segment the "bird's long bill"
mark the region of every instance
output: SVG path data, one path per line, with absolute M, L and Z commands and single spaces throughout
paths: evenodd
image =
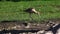
M 36 12 L 37 15 L 40 15 L 40 12 Z

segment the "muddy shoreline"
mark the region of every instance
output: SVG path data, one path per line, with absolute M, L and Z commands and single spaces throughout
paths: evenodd
M 20 20 L 16 21 L 17 20 L 9 21 L 1 21 L 0 24 L 0 31 L 5 30 L 3 29 L 8 30 L 15 30 L 13 29 L 18 30 L 20 30 L 25 28 L 36 28 L 41 30 L 45 29 L 45 30 L 49 28 L 49 27 L 46 26 L 46 24 L 50 22 L 59 23 L 60 25 L 60 19 L 48 19 L 50 20 L 46 20 L 36 23 L 38 22 L 32 21 L 34 22 L 30 21 L 26 22 L 27 21 L 18 21 Z M 29 26 L 30 27 L 28 27 L 28 26 Z

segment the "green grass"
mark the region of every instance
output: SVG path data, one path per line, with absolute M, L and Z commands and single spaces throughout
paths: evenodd
M 23 1 L 19 2 L 0 2 L 0 21 L 3 20 L 30 20 L 29 15 L 29 14 L 24 12 L 23 10 L 24 10 L 30 7 L 34 7 L 37 11 L 41 12 L 40 16 L 39 17 L 35 14 L 32 14 L 33 19 L 36 20 L 42 20 L 55 18 L 60 18 L 60 8 L 54 7 L 51 5 L 60 5 L 60 1 Z M 24 13 L 26 14 L 23 14 Z

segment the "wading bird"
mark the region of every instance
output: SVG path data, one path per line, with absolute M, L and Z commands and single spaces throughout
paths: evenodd
M 39 15 L 40 13 L 39 12 L 34 9 L 36 8 L 29 8 L 25 10 L 25 12 L 29 13 L 29 17 L 33 20 L 32 15 L 31 17 L 32 13 Z

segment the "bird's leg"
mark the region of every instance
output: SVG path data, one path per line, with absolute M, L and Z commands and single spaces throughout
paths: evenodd
M 29 15 L 30 19 L 30 21 L 33 20 L 31 12 Z
M 39 22 L 40 20 L 40 14 L 37 14 L 38 18 Z
M 40 12 L 35 11 L 35 14 L 37 14 L 38 20 L 39 22 L 41 17 L 40 16 Z

